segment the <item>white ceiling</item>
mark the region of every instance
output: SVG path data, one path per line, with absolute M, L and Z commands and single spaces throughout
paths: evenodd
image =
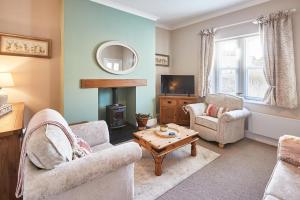
M 99 3 L 121 10 L 134 14 L 157 21 L 157 25 L 169 29 L 174 29 L 178 28 L 201 21 L 245 8 L 266 2 L 271 0 L 90 0 Z

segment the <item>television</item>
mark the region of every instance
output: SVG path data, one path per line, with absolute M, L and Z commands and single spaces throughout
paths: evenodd
M 195 94 L 195 90 L 194 76 L 192 75 L 161 75 L 161 93 L 167 95 L 189 95 L 187 96 L 193 95 Z

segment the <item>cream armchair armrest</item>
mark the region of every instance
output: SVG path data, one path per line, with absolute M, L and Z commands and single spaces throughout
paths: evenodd
M 91 121 L 93 122 L 88 122 L 86 123 L 74 125 L 70 126 L 70 127 L 74 133 L 74 134 L 88 142 L 91 146 L 94 146 L 100 144 L 109 142 L 109 133 L 107 125 L 105 121 Z
M 224 113 L 220 118 L 220 120 L 227 122 L 233 121 L 235 120 L 247 118 L 251 113 L 245 108 L 241 109 L 243 110 L 235 110 L 227 112 Z
M 186 107 L 189 112 L 191 116 L 195 117 L 201 115 L 205 112 L 206 106 L 206 104 L 204 103 L 198 103 L 194 104 L 190 104 L 186 106 Z
M 131 164 L 140 159 L 142 155 L 142 151 L 138 144 L 133 142 L 130 142 L 87 155 L 87 156 L 62 164 L 51 170 L 26 169 L 27 177 L 24 183 L 24 196 L 26 192 L 27 199 L 43 199 L 69 190 L 103 176 L 118 169 L 119 168 Z M 35 168 L 31 163 L 30 167 Z

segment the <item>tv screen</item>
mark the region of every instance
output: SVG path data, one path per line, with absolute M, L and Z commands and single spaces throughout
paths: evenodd
M 192 95 L 195 93 L 194 90 L 194 76 L 192 75 L 161 75 L 161 93 L 164 94 L 168 94 L 187 95 Z

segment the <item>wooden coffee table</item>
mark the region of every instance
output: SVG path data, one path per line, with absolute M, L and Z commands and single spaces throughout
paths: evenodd
M 196 147 L 196 142 L 199 138 L 197 136 L 198 132 L 175 124 L 168 124 L 168 127 L 175 129 L 177 133 L 176 137 L 172 138 L 167 138 L 159 136 L 154 132 L 159 128 L 153 128 L 141 131 L 134 133 L 134 140 L 141 146 L 148 150 L 152 155 L 155 162 L 155 174 L 159 177 L 162 173 L 162 163 L 166 155 L 171 152 L 186 145 L 191 144 L 191 156 L 196 156 L 197 152 Z

